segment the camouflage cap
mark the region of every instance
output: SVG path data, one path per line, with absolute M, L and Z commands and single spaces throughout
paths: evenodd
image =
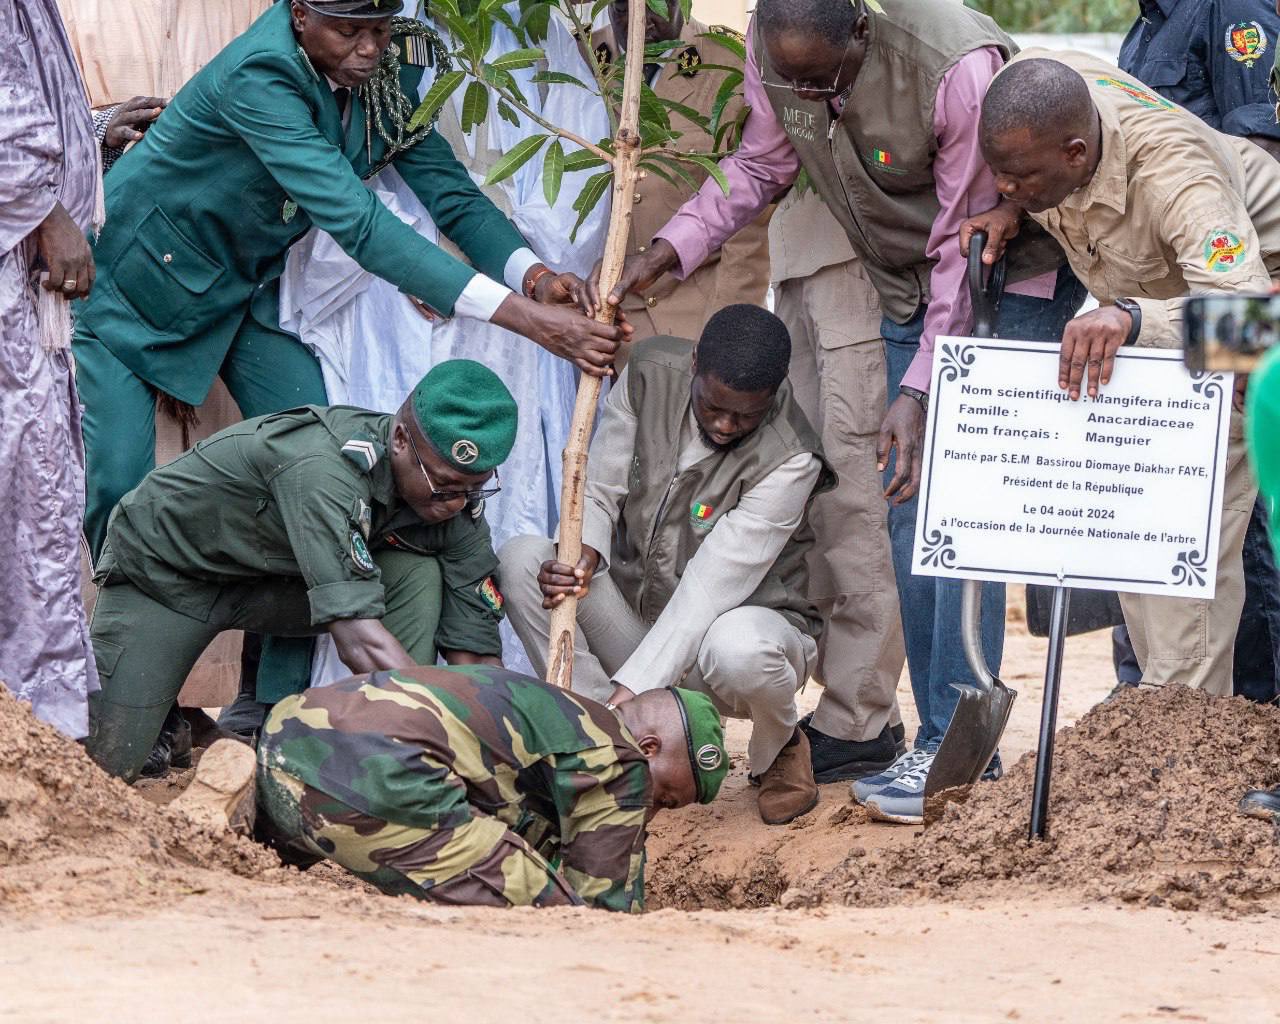
M 709 697 L 701 693 L 678 687 L 672 687 L 683 718 L 685 735 L 699 803 L 708 804 L 715 800 L 729 767 L 729 758 L 724 746 L 723 730 L 719 713 Z
M 453 359 L 438 364 L 421 381 L 412 392 L 411 403 L 419 428 L 446 462 L 463 473 L 482 474 L 495 468 L 507 458 L 515 442 L 518 422 L 517 406 L 508 389 L 493 371 L 473 360 Z
M 390 17 L 400 14 L 405 6 L 403 0 L 301 0 L 304 6 L 326 16 L 341 18 L 373 19 Z

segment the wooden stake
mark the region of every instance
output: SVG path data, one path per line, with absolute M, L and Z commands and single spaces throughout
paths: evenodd
M 611 292 L 620 277 L 628 243 L 640 154 L 639 119 L 640 86 L 643 77 L 646 7 L 644 0 L 630 0 L 622 103 L 615 147 L 611 212 L 602 261 L 599 290 L 602 300 Z M 601 387 L 601 378 L 585 374 L 580 379 L 567 443 L 562 456 L 563 475 L 557 560 L 575 567 L 581 556 L 582 524 L 589 441 Z M 567 688 L 572 686 L 577 598 L 571 594 L 551 611 L 546 681 Z M 597 321 L 612 325 L 615 309 L 603 300 L 596 314 Z

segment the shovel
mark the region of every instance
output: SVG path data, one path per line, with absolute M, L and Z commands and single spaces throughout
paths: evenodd
M 1016 693 L 991 673 L 982 648 L 980 628 L 982 581 L 965 579 L 962 592 L 961 637 L 966 659 L 977 685 L 954 683 L 960 698 L 926 779 L 924 819 L 927 824 L 938 819 L 947 803 L 965 798 L 994 756 L 1010 715 Z M 986 243 L 986 234 L 978 231 L 971 239 L 968 257 L 968 280 L 974 315 L 974 334 L 978 337 L 995 337 L 995 319 L 1003 290 L 1005 267 L 1003 257 L 993 268 L 988 282 L 984 282 L 981 253 Z

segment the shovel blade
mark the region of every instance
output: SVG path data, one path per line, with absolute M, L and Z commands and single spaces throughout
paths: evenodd
M 968 788 L 978 781 L 997 749 L 1011 712 L 1016 693 L 996 678 L 989 691 L 968 684 L 953 684 L 961 696 L 946 733 L 930 768 L 925 787 L 926 823 L 936 820 L 947 802 L 967 796 Z

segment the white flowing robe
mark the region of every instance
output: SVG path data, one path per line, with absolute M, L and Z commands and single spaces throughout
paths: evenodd
M 488 323 L 462 317 L 429 323 L 394 286 L 363 271 L 324 233 L 314 229 L 291 250 L 281 284 L 281 326 L 297 334 L 319 356 L 330 402 L 351 404 L 381 411 L 395 411 L 429 368 L 449 358 L 471 358 L 495 370 L 517 401 L 520 419 L 515 447 L 500 469 L 502 491 L 485 503 L 495 547 L 522 533 L 555 536 L 561 476 L 561 459 L 577 385 L 572 366 L 523 337 Z M 542 187 L 542 158 L 528 161 L 513 177 L 484 191 L 508 214 L 539 257 L 552 269 L 587 274 L 602 251 L 608 216 L 607 199 L 596 208 L 571 242 L 569 236 L 578 215 L 570 206 L 592 170 L 565 175 L 556 205 L 548 207 Z M 609 136 L 608 115 L 595 96 L 572 85 L 550 85 L 543 103 L 531 69 L 514 72 L 532 107 L 548 120 L 591 140 Z M 392 167 L 368 182 L 390 208 L 430 240 L 439 242 L 438 231 L 425 208 Z M 550 70 L 566 71 L 588 82 L 591 75 L 568 28 L 553 19 L 544 45 Z M 442 115 L 440 129 L 481 183 L 486 159 L 477 157 L 475 137 L 459 137 L 462 88 Z M 485 125 L 489 151 L 504 152 L 539 128 L 521 113 L 518 127 L 491 113 Z M 312 681 L 318 684 L 346 675 L 328 640 L 320 641 Z M 504 621 L 504 662 L 515 670 L 532 671 L 517 638 Z M 505 27 L 496 24 L 491 56 L 519 46 Z M 433 79 L 429 71 L 420 85 L 423 95 Z
M 80 592 L 79 543 L 83 511 L 84 477 L 79 403 L 67 347 L 48 352 L 42 345 L 35 276 L 36 250 L 33 233 L 59 201 L 83 231 L 91 227 L 98 188 L 99 160 L 87 98 L 54 0 L 7 0 L 0 4 L 0 682 L 33 705 L 36 715 L 75 739 L 87 734 L 87 695 L 100 688 Z

